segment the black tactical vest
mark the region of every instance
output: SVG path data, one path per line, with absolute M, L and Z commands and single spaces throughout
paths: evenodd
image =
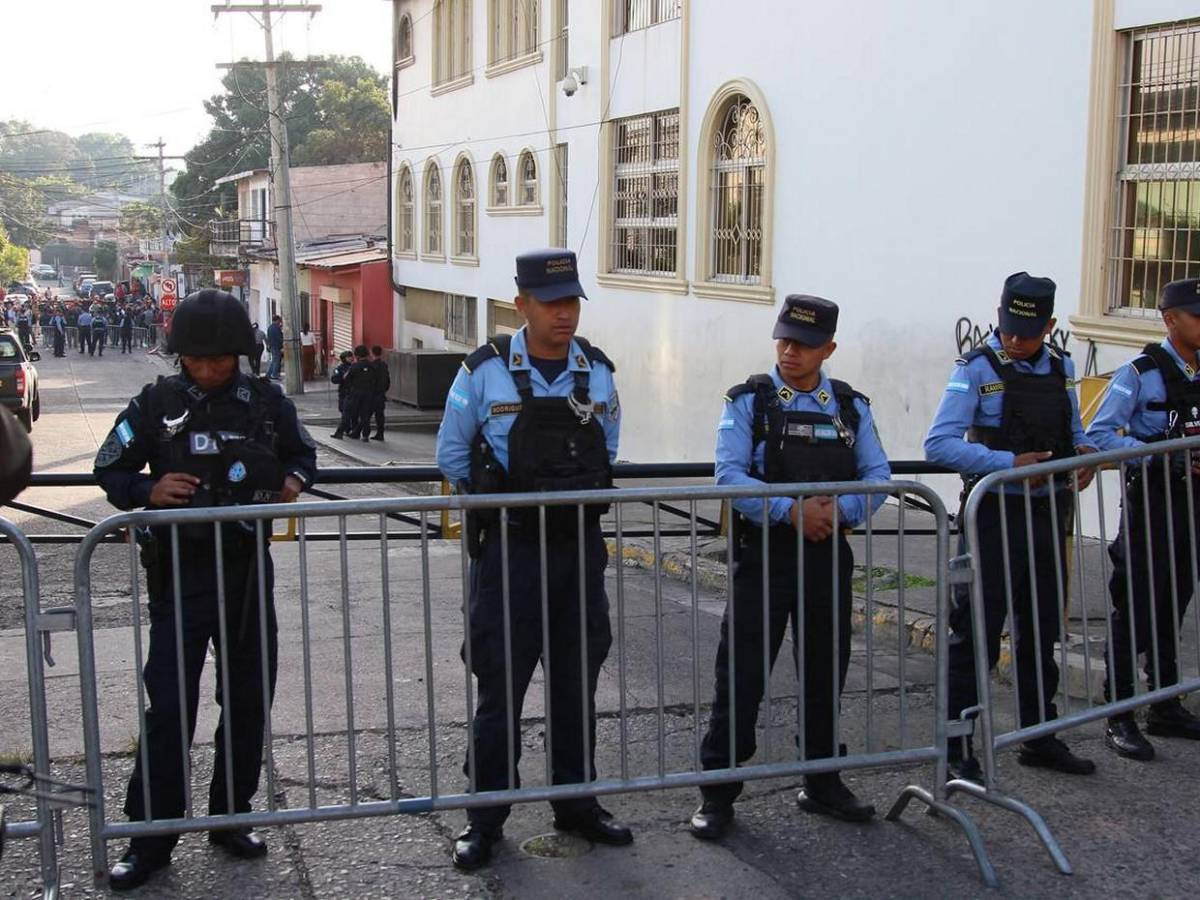
M 589 371 L 574 372 L 574 389 L 568 397 L 534 397 L 529 371 L 511 372 L 520 398 L 517 414 L 508 435 L 508 465 L 506 473 L 495 459 L 481 430 L 474 438 L 471 459 L 471 491 L 478 493 L 568 491 L 612 488 L 612 473 L 605 434 L 597 411 L 589 395 Z M 488 359 L 497 357 L 507 365 L 512 336 L 500 336 L 473 353 L 463 362 L 469 372 Z M 546 520 L 569 526 L 575 522 L 575 507 L 548 508 Z M 615 369 L 604 353 L 579 337 L 574 338 L 592 365 L 603 363 Z M 589 505 L 585 512 L 590 521 L 606 512 L 608 506 Z M 536 522 L 536 509 L 512 517 L 515 521 Z
M 1049 354 L 1050 372 L 1042 375 L 1017 371 L 1009 357 L 985 344 L 964 355 L 963 360 L 968 363 L 977 356 L 985 356 L 1000 379 L 995 388 L 1003 392 L 1001 424 L 997 426 L 972 426 L 967 435 L 969 441 L 982 444 L 991 449 L 1011 452 L 1017 455 L 1028 452 L 1051 451 L 1053 460 L 1075 457 L 1072 423 L 1073 412 L 1061 350 L 1045 345 L 1042 352 Z M 985 390 L 994 385 L 984 385 Z
M 854 401 L 860 399 L 869 404 L 868 399 L 844 382 L 832 379 L 830 383 L 836 403 L 836 413 L 786 411 L 782 404 L 797 392 L 787 386 L 777 388 L 770 374 L 757 374 L 728 390 L 725 399 L 732 401 L 746 393 L 754 393 L 751 458 L 760 443 L 764 445 L 763 472 L 752 467 L 750 475 L 768 483 L 809 483 L 858 480 L 859 474 L 854 448 L 860 417 Z M 770 527 L 772 553 L 790 558 L 796 554 L 795 531 L 788 525 L 779 524 Z M 761 540 L 762 527 L 739 514 L 735 520 L 736 557 L 741 558 L 741 548 L 749 542 Z
M 788 411 L 783 408 L 783 402 L 797 392 L 786 386 L 777 388 L 770 374 L 753 375 L 744 383 L 731 388 L 725 398 L 731 401 L 746 393 L 754 392 L 752 447 L 764 444 L 764 471 L 751 471 L 751 476 L 770 483 L 804 483 L 834 481 L 854 481 L 859 477 L 854 447 L 860 417 L 854 403 L 855 399 L 868 400 L 843 381 L 829 380 L 838 406 L 835 414 Z
M 1134 366 L 1140 375 L 1156 367 L 1162 378 L 1166 394 L 1165 401 L 1147 403 L 1147 410 L 1165 412 L 1167 416 L 1167 427 L 1160 435 L 1138 436 L 1141 440 L 1152 441 L 1200 436 L 1200 382 L 1192 381 L 1185 377 L 1176 362 L 1160 344 L 1147 344 L 1143 351 L 1143 355 L 1134 360 Z
M 258 379 L 238 378 L 232 386 L 207 395 L 178 375 L 159 380 L 150 394 L 148 425 L 157 433 L 158 449 L 152 459 L 152 476 L 176 471 L 194 475 L 202 481 L 190 504 L 194 507 L 237 505 L 277 501 L 286 476 L 276 450 L 276 423 L 282 397 L 278 390 Z

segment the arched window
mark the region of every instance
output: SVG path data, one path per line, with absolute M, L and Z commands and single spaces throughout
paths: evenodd
M 396 224 L 395 253 L 411 253 L 415 251 L 414 236 L 414 188 L 411 168 L 405 163 L 400 170 L 397 183 L 397 194 L 395 210 Z
M 758 111 L 746 96 L 738 96 L 730 103 L 713 138 L 713 164 L 710 177 L 713 200 L 711 278 L 747 284 L 760 284 L 763 237 L 763 197 L 767 151 L 767 145 Z
M 413 61 L 413 44 L 412 21 L 409 13 L 403 13 L 397 25 L 396 42 L 396 57 L 395 61 L 397 65 Z
M 443 254 L 442 232 L 443 224 L 442 216 L 443 208 L 443 200 L 441 178 L 436 160 L 431 160 L 427 165 L 425 180 L 424 234 L 425 235 L 424 252 L 428 255 L 439 256 Z
M 477 253 L 476 246 L 476 197 L 474 176 L 471 161 L 463 156 L 457 163 L 454 180 L 455 220 L 454 256 L 465 258 L 475 258 Z
M 507 207 L 509 202 L 509 175 L 506 160 L 502 154 L 496 154 L 492 159 L 490 178 L 490 207 Z
M 536 158 L 532 151 L 526 150 L 520 156 L 518 166 L 518 176 L 520 180 L 518 199 L 518 206 L 536 206 L 538 202 L 538 175 Z

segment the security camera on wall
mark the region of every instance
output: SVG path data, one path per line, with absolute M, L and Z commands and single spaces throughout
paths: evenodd
M 580 86 L 587 83 L 587 67 L 578 67 L 569 70 L 567 74 L 561 82 L 561 86 L 565 96 L 572 97 L 578 90 Z

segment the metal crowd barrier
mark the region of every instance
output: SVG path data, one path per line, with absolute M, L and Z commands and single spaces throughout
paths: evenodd
M 1061 872 L 1071 874 L 1070 864 L 1041 816 L 1029 805 L 1002 792 L 997 751 L 1200 690 L 1200 615 L 1191 601 L 1198 585 L 1196 488 L 1200 486 L 1200 472 L 1193 473 L 1191 460 L 1200 447 L 1200 437 L 1162 442 L 991 473 L 977 482 L 966 500 L 962 521 L 966 553 L 951 560 L 953 580 L 970 589 L 971 619 L 977 625 L 985 621 L 988 592 L 997 604 L 1000 587 L 1010 634 L 1016 634 L 1014 611 L 1031 630 L 1008 648 L 1012 671 L 1007 688 L 990 677 L 985 629 L 973 627 L 973 649 L 978 707 L 964 711 L 965 722 L 951 723 L 952 739 L 971 735 L 976 715 L 981 736 L 984 785 L 952 780 L 948 790 L 968 794 L 1027 818 Z M 1114 656 L 1114 626 L 1128 648 L 1133 694 L 1117 699 L 1110 688 L 1112 673 L 1127 662 Z M 1097 469 L 1089 494 L 1080 490 L 1080 472 Z M 1169 577 L 1169 597 L 1156 592 L 1154 572 Z M 1036 704 L 1022 697 L 1022 682 L 1037 693 Z M 1138 671 L 1138 656 L 1144 654 L 1144 682 Z M 1111 520 L 1115 500 L 1121 501 L 1116 523 Z M 1183 623 L 1190 604 L 1193 622 L 1190 628 Z M 1085 520 L 1098 538 L 1085 538 Z M 1042 554 L 1023 552 L 1027 546 L 1041 546 Z M 1122 577 L 1117 569 L 1117 559 L 1127 560 Z M 985 533 L 980 519 L 993 516 Z M 1175 675 L 1162 671 L 1174 661 Z M 1047 684 L 1057 676 L 1057 692 Z
M 270 520 L 282 514 L 278 506 L 145 511 L 116 514 L 95 525 L 80 546 L 75 563 L 76 614 L 87 773 L 98 799 L 90 814 L 92 862 L 97 881 L 106 878 L 108 840 L 232 827 L 261 826 L 576 798 L 843 770 L 928 766 L 929 783 L 906 786 L 886 817 L 896 821 L 914 798 L 964 830 L 984 880 L 994 885 L 994 873 L 973 820 L 947 802 L 946 626 L 949 518 L 936 493 L 916 482 L 772 486 L 652 488 L 546 494 L 405 497 L 291 504 L 285 513 L 298 521 L 297 542 L 274 547 L 289 563 L 276 567 L 275 609 L 298 622 L 300 640 L 279 645 L 279 695 L 273 695 L 268 666 L 249 679 L 264 709 L 265 782 L 252 811 L 203 815 L 195 806 L 193 783 L 212 757 L 206 748 L 188 748 L 189 722 L 181 715 L 172 751 L 186 777 L 181 816 L 127 822 L 106 810 L 103 755 L 127 744 L 132 728 L 146 734 L 145 646 L 138 547 L 130 540 L 125 550 L 133 620 L 128 649 L 138 719 L 117 721 L 130 708 L 127 698 L 101 711 L 92 628 L 93 554 L 110 536 L 154 528 L 173 571 L 152 598 L 151 619 L 173 630 L 178 707 L 199 702 L 197 721 L 211 721 L 215 711 L 186 679 L 181 614 L 201 566 L 213 566 L 218 635 L 213 668 L 230 685 L 231 634 L 249 635 L 261 657 L 269 656 L 268 628 L 246 628 L 247 616 L 270 622 L 265 591 Z M 866 654 L 857 656 L 849 674 L 860 689 L 839 695 L 838 653 L 827 671 L 808 664 L 806 630 L 828 620 L 833 648 L 848 640 L 851 626 L 839 601 L 840 540 L 833 540 L 830 593 L 807 584 L 804 566 L 825 565 L 794 531 L 799 573 L 782 609 L 793 616 L 793 665 L 780 666 L 772 683 L 770 657 L 728 660 L 730 688 L 743 678 L 765 679 L 760 750 L 741 767 L 704 770 L 700 757 L 718 628 L 712 617 L 700 617 L 698 503 L 817 495 L 884 495 L 898 499 L 899 527 L 885 540 L 867 523 L 861 536 L 867 573 L 882 556 L 898 557 L 901 615 L 904 603 L 905 498 L 919 498 L 933 516 L 937 566 L 934 695 L 912 690 L 905 669 L 907 633 L 885 642 L 873 635 L 874 581 L 866 579 Z M 609 570 L 612 608 L 587 579 L 588 562 L 606 550 L 584 515 L 586 505 L 610 504 L 618 559 L 630 532 L 648 529 L 655 560 L 672 540 L 691 561 L 690 581 L 665 583 L 662 564 L 652 567 L 652 589 L 631 580 L 620 563 Z M 501 584 L 484 605 L 471 606 L 470 584 L 485 563 L 469 559 L 468 543 L 436 543 L 430 525 L 443 511 L 496 516 L 480 553 L 498 563 Z M 526 764 L 524 784 L 519 776 L 520 730 L 545 721 L 544 766 Z M 240 529 L 254 558 L 242 583 L 227 584 L 225 561 L 236 558 L 226 536 Z M 734 598 L 735 532 L 727 505 L 728 526 L 710 549 L 727 563 L 726 598 Z M 575 754 L 555 747 L 579 746 L 582 772 L 595 750 L 599 777 L 566 783 L 554 773 Z M 816 723 L 807 713 L 806 680 L 829 685 L 832 721 Z M 478 758 L 477 727 L 495 734 L 499 715 L 507 759 Z M 389 543 L 391 518 L 401 514 L 420 522 L 419 545 Z M 830 727 L 832 755 L 805 759 L 805 731 Z M 225 810 L 235 809 L 231 732 L 223 729 Z M 687 511 L 686 537 L 663 538 L 662 515 L 667 505 Z M 322 518 L 336 522 L 337 546 L 308 542 L 309 525 Z M 542 658 L 543 690 L 518 703 L 537 663 L 527 655 L 532 640 Z M 489 679 L 491 706 L 479 725 L 472 672 Z M 349 542 L 352 526 L 366 520 L 378 529 L 378 547 Z M 771 556 L 789 549 L 771 538 L 741 552 L 762 552 L 765 592 Z M 572 710 L 578 701 L 582 734 L 555 724 L 555 709 Z M 597 680 L 597 732 L 587 728 L 588 678 Z M 732 633 L 755 606 L 730 603 L 727 624 Z M 134 792 L 148 811 L 154 798 L 148 776 Z M 879 666 L 893 652 L 898 669 L 894 688 Z M 276 790 L 283 779 L 300 790 L 282 806 Z M 154 765 L 144 741 L 137 750 L 143 775 Z M 615 651 L 597 675 L 589 669 L 609 648 Z M 732 692 L 731 720 L 758 712 L 739 708 Z M 764 643 L 771 611 L 763 594 Z M 844 535 L 834 502 L 833 535 Z M 194 567 L 181 579 L 180 559 Z M 99 574 L 110 588 L 111 566 Z
M 38 568 L 33 546 L 12 522 L 0 516 L 0 531 L 15 550 L 20 562 L 24 604 L 26 651 L 30 708 L 31 736 L 34 771 L 43 776 L 49 775 L 50 767 L 47 713 L 43 663 L 39 637 L 43 629 L 42 612 L 40 608 Z M 3 838 L 36 838 L 38 843 L 43 897 L 52 900 L 58 895 L 59 883 L 56 837 L 61 840 L 59 823 L 51 795 L 39 790 L 36 794 L 36 820 L 4 823 Z

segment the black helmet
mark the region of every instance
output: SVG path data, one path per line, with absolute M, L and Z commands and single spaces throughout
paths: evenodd
M 255 348 L 254 334 L 246 311 L 241 302 L 225 291 L 209 288 L 193 293 L 182 300 L 175 311 L 170 324 L 167 352 L 184 355 L 196 356 L 252 355 Z

